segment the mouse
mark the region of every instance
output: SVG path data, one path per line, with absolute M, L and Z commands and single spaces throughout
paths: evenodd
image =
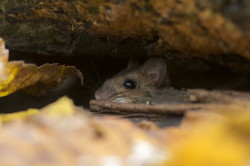
M 147 60 L 142 64 L 139 64 L 132 61 L 128 63 L 128 66 L 123 70 L 111 78 L 105 81 L 103 85 L 95 92 L 95 99 L 98 101 L 109 101 L 121 103 L 144 103 L 148 104 L 157 103 L 162 103 L 162 101 L 176 102 L 183 98 L 183 94 L 185 97 L 185 93 L 179 93 L 179 91 L 174 89 L 170 87 L 170 83 L 167 66 L 166 62 L 161 58 L 151 58 Z

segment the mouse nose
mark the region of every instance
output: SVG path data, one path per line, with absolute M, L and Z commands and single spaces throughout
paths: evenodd
M 95 93 L 95 98 L 96 100 L 100 100 L 101 97 L 99 93 L 98 92 L 97 90 Z
M 101 90 L 98 89 L 95 93 L 95 99 L 98 101 L 100 101 L 104 99 L 103 95 L 101 91 Z
M 95 93 L 95 99 L 98 101 L 105 101 L 109 99 L 109 95 L 103 91 L 101 90 L 97 90 Z

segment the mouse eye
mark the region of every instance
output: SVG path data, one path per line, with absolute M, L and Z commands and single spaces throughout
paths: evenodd
M 131 89 L 135 89 L 136 87 L 136 82 L 134 80 L 128 79 L 124 81 L 123 86 L 126 88 Z

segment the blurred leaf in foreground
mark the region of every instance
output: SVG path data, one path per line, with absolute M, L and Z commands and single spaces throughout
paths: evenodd
M 0 97 L 8 95 L 18 90 L 22 90 L 26 93 L 37 96 L 46 95 L 47 91 L 60 86 L 62 84 L 63 80 L 73 75 L 77 76 L 82 80 L 82 75 L 80 71 L 73 66 L 67 66 L 55 64 L 45 64 L 39 67 L 33 64 L 26 64 L 22 61 L 14 61 L 8 62 L 8 51 L 5 47 L 4 41 L 0 38 Z
M 64 118 L 62 117 L 73 115 L 75 111 L 75 107 L 72 100 L 71 100 L 66 97 L 64 97 L 59 100 L 59 101 L 45 107 L 41 113 L 39 109 L 29 109 L 25 111 L 23 111 L 12 113 L 4 114 L 0 114 L 0 122 L 4 124 L 4 123 L 8 122 L 12 122 L 16 120 L 22 120 L 27 119 L 31 117 L 36 114 L 46 114 L 47 116 L 59 118 L 58 117 Z
M 159 135 L 144 131 L 128 120 L 111 117 L 93 117 L 84 110 L 78 107 L 74 106 L 73 101 L 66 97 L 63 97 L 56 102 L 49 105 L 35 113 L 18 119 L 14 116 L 6 118 L 6 115 L 2 115 L 2 124 L 0 132 L 0 165 L 7 165 L 18 166 L 23 165 L 64 166 L 75 165 L 98 166 L 105 165 L 109 166 L 113 165 L 126 166 L 157 166 L 167 158 L 167 152 L 164 148 L 162 140 L 158 140 Z
M 238 166 L 249 165 L 250 153 L 250 114 L 249 109 L 244 108 L 237 110 L 231 110 L 229 105 L 227 110 L 220 114 L 224 116 L 219 117 L 210 113 L 203 114 L 201 119 L 197 122 L 190 124 L 185 123 L 180 129 L 176 129 L 172 130 L 175 139 L 169 142 L 171 151 L 171 158 L 166 162 L 165 166 L 178 166 L 182 165 L 191 166 Z M 206 114 L 206 118 L 204 115 Z
M 17 113 L 12 113 L 4 114 L 0 115 L 0 119 L 2 123 L 13 121 L 18 120 L 24 119 L 30 116 L 38 113 L 40 111 L 37 109 L 30 109 L 26 111 L 15 112 Z
M 219 112 L 222 107 L 218 108 L 215 112 L 206 112 L 192 111 L 193 116 L 187 115 L 180 127 L 161 128 L 157 128 L 150 130 L 144 130 L 129 121 L 129 120 L 107 116 L 95 117 L 87 113 L 87 111 L 75 106 L 72 100 L 64 97 L 40 110 L 30 110 L 21 113 L 1 115 L 2 124 L 0 132 L 0 165 L 42 165 L 47 166 L 58 165 L 62 166 L 75 165 L 99 166 L 104 165 L 135 166 L 221 166 L 238 166 L 249 165 L 250 153 L 250 121 L 249 104 L 236 109 L 231 105 L 225 107 L 223 113 Z

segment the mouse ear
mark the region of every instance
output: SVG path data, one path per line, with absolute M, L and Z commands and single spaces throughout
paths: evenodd
M 142 68 L 143 71 L 149 79 L 150 79 L 154 82 L 157 87 L 158 85 L 158 87 L 162 85 L 164 81 L 166 73 L 167 73 L 167 67 L 165 63 L 162 59 L 158 58 L 150 58 L 152 59 L 147 60 L 144 64 Z

